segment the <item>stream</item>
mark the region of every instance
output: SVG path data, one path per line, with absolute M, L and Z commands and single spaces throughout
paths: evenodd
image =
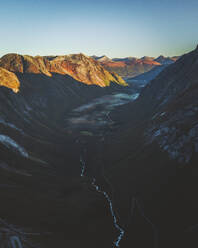
M 108 193 L 106 191 L 102 190 L 100 186 L 97 182 L 95 177 L 91 177 L 91 184 L 94 188 L 96 192 L 104 196 L 109 206 L 109 208 L 113 221 L 113 225 L 115 228 L 119 233 L 118 237 L 113 242 L 112 248 L 118 248 L 120 247 L 120 243 L 123 238 L 125 234 L 125 231 L 119 223 L 119 222 L 114 209 L 112 200 Z M 154 242 L 153 247 L 155 248 L 159 248 L 159 231 L 155 224 L 151 221 L 149 217 L 147 217 L 144 211 L 144 207 L 142 201 L 136 197 L 132 197 L 131 204 L 131 218 L 133 218 L 135 214 L 135 210 L 137 210 L 145 221 L 151 226 L 153 233 L 153 238 Z M 82 155 L 80 157 L 81 172 L 80 175 L 81 177 L 85 177 L 86 171 L 86 163 Z M 196 225 L 192 227 L 197 227 L 197 225 Z
M 125 233 L 124 229 L 121 227 L 119 223 L 114 210 L 112 201 L 110 197 L 107 192 L 103 191 L 100 187 L 96 182 L 96 180 L 93 176 L 91 185 L 95 188 L 96 192 L 102 194 L 108 203 L 110 212 L 113 219 L 113 224 L 116 230 L 118 230 L 119 234 L 117 238 L 113 243 L 113 247 L 119 247 L 120 242 L 122 239 Z M 81 169 L 81 177 L 84 177 L 85 175 L 86 164 L 84 160 L 81 155 L 80 159 Z

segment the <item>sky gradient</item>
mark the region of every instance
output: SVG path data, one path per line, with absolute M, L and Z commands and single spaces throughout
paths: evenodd
M 198 0 L 165 0 L 161 1 L 157 0 L 102 0 L 98 1 L 94 0 L 52 0 L 10 0 L 1 2 L 0 13 L 1 32 L 0 47 L 0 56 L 9 53 L 14 53 L 36 55 L 49 55 L 78 53 L 80 52 L 90 55 L 106 55 L 110 57 L 123 57 L 132 56 L 141 57 L 145 55 L 155 57 L 161 54 L 168 56 L 180 55 L 194 49 L 198 42 L 198 33 L 197 29 L 198 17 Z

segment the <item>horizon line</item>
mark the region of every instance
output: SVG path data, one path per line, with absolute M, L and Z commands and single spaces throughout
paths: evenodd
M 99 58 L 100 56 L 101 58 L 105 56 L 110 59 L 114 59 L 119 58 L 119 59 L 132 58 L 140 59 L 144 57 L 154 58 L 155 59 L 161 56 L 163 56 L 167 58 L 178 57 L 180 57 L 189 52 L 195 50 L 194 48 L 193 50 L 185 51 L 185 52 L 178 55 L 177 54 L 172 56 L 168 55 L 165 55 L 162 53 L 156 56 L 147 55 L 139 56 L 130 56 L 132 55 L 126 56 L 116 56 L 114 57 L 106 55 L 107 54 L 100 55 L 92 54 L 94 55 L 89 55 L 83 52 L 59 54 L 48 54 L 42 55 L 38 54 L 34 55 L 30 53 L 25 53 L 9 52 L 2 55 L 0 53 L 0 59 L 4 56 L 10 54 L 15 54 L 23 56 L 40 57 L 48 57 L 52 56 L 53 57 L 64 56 L 68 56 L 73 55 L 82 54 L 89 57 L 94 57 L 94 56 Z

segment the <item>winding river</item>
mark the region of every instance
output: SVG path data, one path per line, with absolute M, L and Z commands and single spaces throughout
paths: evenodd
M 121 227 L 119 223 L 114 210 L 112 201 L 110 197 L 107 192 L 103 191 L 97 183 L 95 178 L 92 178 L 92 185 L 98 193 L 102 194 L 108 203 L 111 215 L 112 215 L 113 220 L 113 224 L 116 230 L 118 230 L 119 234 L 117 238 L 113 243 L 113 248 L 115 247 L 118 248 L 123 237 L 125 233 L 124 229 Z M 86 164 L 82 156 L 80 157 L 81 171 L 81 177 L 84 177 L 85 175 Z

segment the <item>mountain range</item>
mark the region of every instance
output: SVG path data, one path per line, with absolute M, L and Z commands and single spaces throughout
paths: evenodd
M 157 58 L 145 56 L 141 58 L 132 57 L 120 58 L 115 58 L 111 59 L 104 55 L 100 57 L 94 56 L 91 57 L 98 61 L 106 68 L 106 69 L 112 72 L 116 72 L 118 74 L 122 77 L 127 77 L 125 78 L 133 77 L 137 76 L 143 73 L 151 70 L 152 68 L 157 67 L 163 65 L 168 65 L 175 62 L 179 57 L 180 56 L 169 57 L 165 57 L 161 55 Z
M 41 74 L 52 78 L 52 74 L 68 75 L 81 82 L 89 85 L 92 84 L 98 85 L 102 87 L 108 86 L 112 83 L 127 85 L 122 78 L 115 73 L 107 71 L 97 62 L 91 58 L 82 54 L 77 54 L 61 56 L 56 56 L 52 57 L 48 56 L 43 57 L 39 56 L 34 57 L 27 55 L 22 56 L 17 54 L 7 54 L 0 59 L 0 68 L 3 68 L 4 70 L 1 70 L 1 74 L 5 73 L 5 68 L 8 72 L 18 73 Z

